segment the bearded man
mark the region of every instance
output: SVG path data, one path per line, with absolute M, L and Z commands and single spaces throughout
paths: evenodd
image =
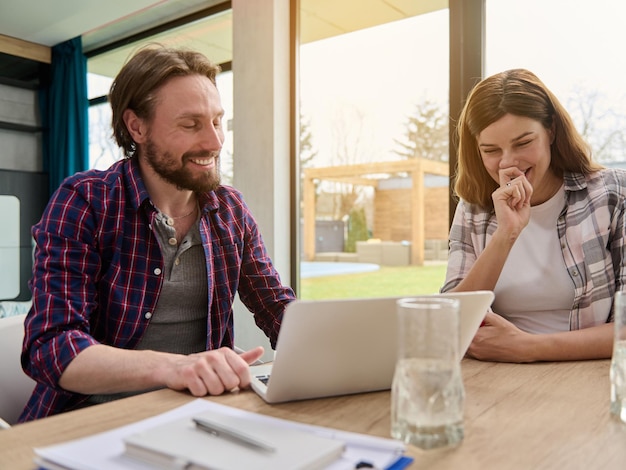
M 153 46 L 139 50 L 120 71 L 110 89 L 113 133 L 126 157 L 105 171 L 88 171 L 68 177 L 52 196 L 40 222 L 32 228 L 36 247 L 32 283 L 33 304 L 25 322 L 25 336 L 22 360 L 24 371 L 38 382 L 19 420 L 26 421 L 158 388 L 187 389 L 195 396 L 214 395 L 250 386 L 249 365 L 264 354 L 261 346 L 239 354 L 234 351 L 233 302 L 236 294 L 255 316 L 255 321 L 275 347 L 284 309 L 295 297 L 293 290 L 283 285 L 267 253 L 254 218 L 237 190 L 220 184 L 219 157 L 224 140 L 223 111 L 215 80 L 220 68 L 198 52 Z

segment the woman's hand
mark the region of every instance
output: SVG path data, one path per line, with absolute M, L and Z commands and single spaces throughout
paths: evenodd
M 492 197 L 498 223 L 498 229 L 503 232 L 510 238 L 515 240 L 529 221 L 530 217 L 530 202 L 533 191 L 532 186 L 522 171 L 515 167 L 500 170 L 499 175 L 500 183 L 500 187 L 493 192 Z
M 469 347 L 467 354 L 470 357 L 480 360 L 499 362 L 513 362 L 517 363 L 534 362 L 532 341 L 535 335 L 523 331 L 496 313 L 488 312 L 482 324 Z

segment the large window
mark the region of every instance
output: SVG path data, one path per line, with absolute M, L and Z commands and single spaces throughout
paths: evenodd
M 304 181 L 302 212 L 303 239 L 298 241 L 304 262 L 300 271 L 306 280 L 301 297 L 325 297 L 399 294 L 436 291 L 442 283 L 445 266 L 448 212 L 448 68 L 449 54 L 447 1 L 439 0 L 424 4 L 409 2 L 404 9 L 394 8 L 385 2 L 342 0 L 342 9 L 326 7 L 315 0 L 301 0 L 301 29 L 298 76 L 300 83 L 300 159 Z M 90 54 L 89 62 L 90 134 L 91 167 L 103 169 L 123 156 L 111 137 L 110 108 L 105 98 L 113 78 L 132 52 L 146 43 L 156 42 L 200 50 L 217 63 L 229 63 L 232 59 L 232 11 L 227 11 L 169 29 L 159 27 L 159 32 Z M 232 73 L 226 72 L 218 76 L 218 85 L 226 112 L 226 125 L 232 129 Z M 228 131 L 222 157 L 223 182 L 232 183 L 233 135 Z M 348 286 L 335 282 L 337 269 L 357 272 L 340 277 Z M 329 268 L 331 278 L 310 278 Z M 350 9 L 361 13 L 345 15 Z M 333 266 L 323 264 L 330 259 Z
M 379 296 L 437 292 L 442 285 L 447 255 L 449 166 L 448 134 L 449 16 L 444 1 L 433 10 L 314 41 L 304 42 L 300 49 L 300 158 L 302 178 L 301 298 Z M 303 2 L 302 23 L 312 14 L 310 2 Z M 345 20 L 338 11 L 336 19 L 324 17 L 329 23 L 340 24 Z M 308 30 L 302 26 L 304 40 Z
M 443 282 L 447 251 L 449 167 L 448 127 L 471 85 L 482 76 L 476 65 L 484 59 L 484 76 L 512 67 L 525 67 L 535 72 L 556 93 L 594 149 L 596 158 L 606 164 L 622 165 L 626 123 L 626 99 L 621 82 L 626 66 L 615 51 L 626 42 L 626 31 L 619 22 L 626 7 L 612 0 L 484 0 L 449 0 L 423 2 L 403 1 L 404 9 L 390 8 L 390 2 L 370 0 L 338 0 L 325 10 L 326 1 L 300 0 L 300 46 L 298 54 L 300 171 L 300 219 L 302 239 L 296 241 L 301 258 L 299 296 L 306 298 L 418 294 L 437 290 Z M 90 57 L 90 98 L 96 99 L 90 111 L 92 166 L 105 167 L 120 156 L 110 138 L 110 117 L 107 102 L 96 104 L 129 54 L 142 43 L 154 41 L 197 48 L 217 62 L 230 64 L 232 57 L 232 15 L 230 10 Z M 232 116 L 232 73 L 222 73 L 218 84 L 226 110 L 229 129 Z M 223 156 L 224 181 L 232 181 L 232 133 L 228 134 Z M 448 22 L 471 17 L 470 23 L 450 29 Z M 479 30 L 485 5 L 485 32 Z M 395 10 L 387 15 L 377 8 Z M 484 56 L 480 44 L 484 33 Z M 448 103 L 450 94 L 460 94 Z

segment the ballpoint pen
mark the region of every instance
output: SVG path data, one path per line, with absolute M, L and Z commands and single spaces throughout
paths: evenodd
M 256 438 L 242 432 L 237 429 L 231 428 L 224 425 L 212 422 L 199 418 L 192 418 L 197 428 L 203 431 L 219 437 L 223 437 L 244 445 L 256 448 L 268 452 L 275 452 L 276 448 Z

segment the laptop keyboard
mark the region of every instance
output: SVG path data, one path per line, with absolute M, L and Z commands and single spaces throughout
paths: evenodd
M 261 375 L 255 377 L 267 386 L 267 384 L 270 378 L 270 375 L 268 374 L 266 375 Z

